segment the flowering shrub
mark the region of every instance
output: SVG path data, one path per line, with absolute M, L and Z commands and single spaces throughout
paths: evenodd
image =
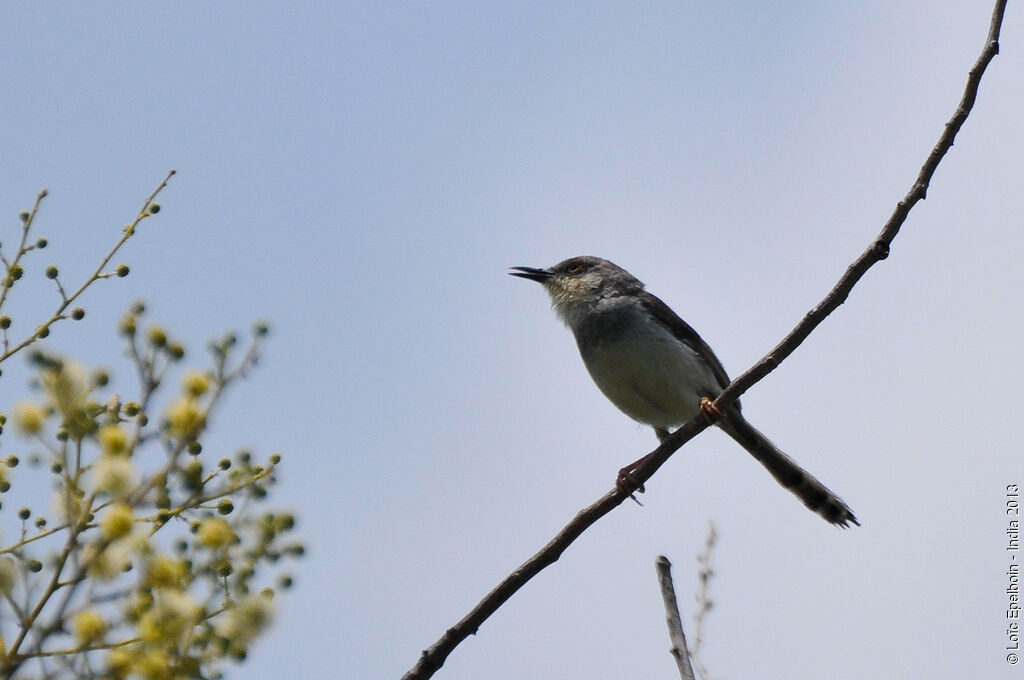
M 267 577 L 282 557 L 303 555 L 303 546 L 289 539 L 296 522 L 291 514 L 262 510 L 281 458 L 276 453 L 259 462 L 247 450 L 228 457 L 207 452 L 203 445 L 212 414 L 226 388 L 255 366 L 267 328 L 258 324 L 244 349 L 233 334 L 211 344 L 212 363 L 208 368 L 187 370 L 177 382 L 171 378 L 186 356 L 184 346 L 157 324 L 139 330 L 146 310 L 138 303 L 122 319 L 119 330 L 138 378 L 138 389 L 129 400 L 107 392 L 109 377 L 104 370 L 87 371 L 73 361 L 37 347 L 57 323 L 84 318 L 84 310 L 73 303 L 95 281 L 128 275 L 126 264 L 107 270 L 108 262 L 141 222 L 160 211 L 154 199 L 170 178 L 168 174 L 91 277 L 69 295 L 55 266 L 46 266 L 44 275 L 55 282 L 61 299 L 55 314 L 17 341 L 11 336 L 17 325 L 1 311 L 10 292 L 24 276 L 26 255 L 46 247 L 46 240 L 28 238 L 44 191 L 33 209 L 22 214 L 22 236 L 15 252 L 8 257 L 0 244 L 0 363 L 25 349 L 35 375 L 32 396 L 9 405 L 10 419 L 0 413 L 0 445 L 8 449 L 11 424 L 29 448 L 29 455 L 0 455 L 0 519 L 14 522 L 6 502 L 14 484 L 31 483 L 30 477 L 48 477 L 53 489 L 52 508 L 22 507 L 16 511 L 21 531 L 15 536 L 0 536 L 0 673 L 5 677 L 144 678 L 148 680 L 215 677 L 226 662 L 243 660 L 250 645 L 272 622 L 274 592 L 290 587 L 292 578 L 279 572 L 272 588 Z

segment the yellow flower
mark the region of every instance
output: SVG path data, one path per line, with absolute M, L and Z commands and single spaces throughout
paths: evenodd
M 193 370 L 186 373 L 183 378 L 182 383 L 183 389 L 185 393 L 194 398 L 198 398 L 207 392 L 210 387 L 210 377 L 205 373 Z
M 92 471 L 92 480 L 97 491 L 105 492 L 115 497 L 123 497 L 137 485 L 137 475 L 133 464 L 130 459 L 122 456 L 103 456 L 95 464 Z
M 94 611 L 90 610 L 84 610 L 75 615 L 72 624 L 72 631 L 77 642 L 82 646 L 86 646 L 102 638 L 106 632 L 106 624 L 100 615 Z
M 45 411 L 37 404 L 30 402 L 21 402 L 14 407 L 13 413 L 15 426 L 25 435 L 34 435 L 40 432 L 45 422 L 46 416 Z
M 0 558 L 0 594 L 5 595 L 9 594 L 14 588 L 17 582 L 18 576 L 17 568 L 13 560 L 9 557 Z
M 137 659 L 132 666 L 132 671 L 146 680 L 167 680 L 172 677 L 169 658 L 163 651 L 152 650 Z
M 272 621 L 274 613 L 274 606 L 270 598 L 261 594 L 256 596 L 248 596 L 235 603 L 223 616 L 217 623 L 217 633 L 229 639 L 232 644 L 244 647 L 269 626 Z
M 127 447 L 128 435 L 123 429 L 116 425 L 112 424 L 101 427 L 97 436 L 103 454 L 108 455 L 119 455 L 125 453 Z
M 228 522 L 220 518 L 209 518 L 202 521 L 197 532 L 197 536 L 199 544 L 206 547 L 215 548 L 220 548 L 226 546 L 235 541 L 235 534 Z
M 157 555 L 149 561 L 146 573 L 146 584 L 155 588 L 161 588 L 168 587 L 177 588 L 181 586 L 186 572 L 186 567 L 181 561 L 165 555 Z
M 40 373 L 41 381 L 53 399 L 57 408 L 62 414 L 68 415 L 83 409 L 89 392 L 83 368 L 75 363 L 57 362 Z
M 187 593 L 175 590 L 160 591 L 157 603 L 143 615 L 138 625 L 138 632 L 142 639 L 151 642 L 161 641 L 170 642 L 177 641 L 197 623 L 202 609 Z
M 167 413 L 167 419 L 172 433 L 178 436 L 186 438 L 195 438 L 205 423 L 205 416 L 198 402 L 192 398 L 181 397 L 171 405 Z
M 105 538 L 109 540 L 115 540 L 123 537 L 130 533 L 132 529 L 134 520 L 131 506 L 124 503 L 118 503 L 109 507 L 100 521 L 100 528 Z
M 88 544 L 83 551 L 83 560 L 88 566 L 89 576 L 101 581 L 109 581 L 122 574 L 130 564 L 130 548 L 124 540 L 108 546 L 101 551 L 98 544 Z
M 114 678 L 124 678 L 128 675 L 129 665 L 132 660 L 132 656 L 130 652 L 123 648 L 113 648 L 108 652 L 107 661 L 110 675 Z

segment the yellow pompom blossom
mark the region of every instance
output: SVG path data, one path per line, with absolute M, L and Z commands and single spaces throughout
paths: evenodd
M 115 540 L 123 537 L 130 533 L 133 527 L 134 519 L 132 509 L 130 505 L 123 503 L 117 503 L 107 508 L 100 522 L 100 528 L 104 537 L 109 540 Z
M 218 634 L 226 638 L 234 645 L 245 647 L 271 624 L 274 614 L 274 606 L 271 598 L 261 594 L 256 596 L 249 596 L 240 600 L 223 615 L 216 625 Z
M 203 546 L 216 549 L 224 547 L 234 542 L 236 537 L 234 532 L 228 522 L 221 518 L 209 518 L 202 521 L 197 532 L 198 543 Z
M 13 560 L 9 557 L 0 558 L 0 595 L 7 595 L 11 593 L 17 583 L 18 577 L 18 573 L 17 568 Z
M 45 422 L 46 416 L 44 409 L 37 404 L 30 402 L 21 402 L 14 407 L 13 416 L 15 425 L 20 432 L 27 435 L 34 435 L 40 432 Z
M 205 416 L 198 402 L 193 398 L 182 397 L 175 401 L 170 407 L 167 413 L 167 419 L 171 432 L 178 437 L 193 438 L 198 434 L 205 422 Z
M 94 611 L 90 610 L 85 610 L 76 614 L 72 623 L 72 631 L 77 642 L 82 646 L 86 646 L 101 639 L 106 633 L 106 624 L 100 615 Z
M 84 498 L 84 493 L 79 489 L 68 491 L 57 490 L 53 496 L 53 506 L 54 514 L 70 523 L 77 522 L 85 517 L 89 511 Z
M 135 660 L 131 667 L 131 671 L 146 680 L 169 680 L 172 676 L 169 657 L 163 652 L 156 650 L 151 650 Z
M 182 382 L 182 386 L 185 393 L 192 398 L 198 398 L 205 394 L 210 388 L 211 381 L 209 376 L 205 373 L 193 370 L 187 372 L 184 376 Z
M 130 546 L 123 540 L 99 550 L 100 546 L 93 544 L 86 546 L 83 551 L 83 560 L 88 566 L 88 572 L 90 576 L 102 581 L 108 581 L 122 574 L 130 564 Z
M 101 450 L 104 455 L 120 455 L 125 453 L 127 449 L 128 437 L 127 433 L 118 425 L 110 424 L 100 428 L 97 436 Z
M 59 412 L 67 415 L 83 409 L 87 401 L 89 390 L 83 369 L 77 364 L 66 362 L 60 362 L 40 373 L 43 386 L 54 400 L 54 404 Z
M 94 487 L 98 491 L 107 493 L 115 497 L 124 497 L 138 484 L 138 478 L 134 464 L 128 458 L 120 456 L 102 456 L 94 465 L 92 471 L 92 479 Z
M 130 669 L 129 667 L 132 661 L 132 653 L 121 647 L 111 649 L 107 656 L 108 673 L 110 677 L 119 679 L 126 678 Z
M 138 624 L 139 637 L 148 642 L 176 642 L 198 622 L 202 609 L 188 594 L 178 590 L 165 590 L 160 592 L 156 604 L 143 615 Z
M 180 588 L 187 572 L 186 566 L 181 561 L 165 555 L 158 555 L 149 560 L 146 571 L 146 585 L 153 588 Z

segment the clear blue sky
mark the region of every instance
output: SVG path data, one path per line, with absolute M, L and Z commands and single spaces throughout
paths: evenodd
M 51 347 L 126 371 L 113 335 L 116 318 L 136 296 L 196 351 L 212 336 L 266 317 L 275 329 L 263 367 L 229 397 L 209 446 L 284 452 L 278 503 L 296 510 L 310 550 L 274 629 L 232 678 L 396 678 L 479 598 L 612 483 L 617 468 L 652 448 L 654 437 L 614 410 L 594 387 L 538 286 L 505 276 L 507 265 L 546 266 L 577 253 L 607 257 L 628 268 L 702 333 L 734 375 L 763 355 L 820 298 L 878 230 L 907 189 L 958 100 L 988 26 L 990 3 L 880 2 L 426 3 L 5 3 L 0 9 L 0 130 L 0 237 L 8 240 L 40 187 L 51 189 L 38 225 L 53 243 L 47 256 L 71 276 L 99 258 L 169 167 L 179 172 L 125 256 L 133 275 L 91 291 L 86 322 L 52 337 Z M 644 508 L 626 504 L 603 521 L 455 651 L 438 679 L 673 677 L 653 563 L 662 552 L 676 563 L 677 588 L 687 618 L 708 520 L 721 532 L 704 658 L 716 678 L 1012 677 L 1004 658 L 1007 567 L 1003 486 L 1024 481 L 1019 422 L 1024 417 L 1021 307 L 1024 205 L 1024 17 L 1011 1 L 1000 54 L 986 76 L 975 112 L 885 261 L 782 368 L 744 397 L 749 419 L 850 502 L 864 526 L 839 532 L 808 512 L 729 439 L 710 431 L 679 453 L 648 486 Z M 20 395 L 24 377 L 5 368 L 0 409 Z

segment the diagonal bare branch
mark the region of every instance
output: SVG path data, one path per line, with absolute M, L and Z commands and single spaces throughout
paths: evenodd
M 999 49 L 998 41 L 1007 0 L 996 0 L 984 49 L 971 69 L 960 103 L 922 167 L 910 190 L 898 204 L 882 230 L 866 249 L 847 269 L 833 288 L 796 326 L 779 344 L 747 371 L 732 381 L 713 403 L 721 411 L 772 371 L 801 344 L 820 323 L 844 302 L 855 285 L 872 266 L 888 256 L 891 245 L 914 205 L 925 198 L 929 184 L 940 162 L 952 146 L 956 135 L 966 120 L 975 102 L 982 76 Z M 461 620 L 449 629 L 430 647 L 422 652 L 415 666 L 403 676 L 402 680 L 423 680 L 432 676 L 443 664 L 450 653 L 468 636 L 476 633 L 480 625 L 529 580 L 546 567 L 558 560 L 562 553 L 587 529 L 629 497 L 628 493 L 615 489 L 582 510 L 543 548 L 511 573 Z M 641 485 L 651 478 L 675 451 L 710 425 L 703 416 L 697 416 L 666 438 L 630 476 Z

